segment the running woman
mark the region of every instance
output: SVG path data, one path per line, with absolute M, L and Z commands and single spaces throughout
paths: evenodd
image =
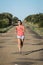
M 17 35 L 18 45 L 19 53 L 23 52 L 22 51 L 23 44 L 24 40 L 24 27 L 21 20 L 18 20 L 18 26 L 16 26 L 16 31 Z

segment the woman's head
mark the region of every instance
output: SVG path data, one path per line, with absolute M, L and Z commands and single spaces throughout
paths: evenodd
M 18 25 L 22 25 L 22 21 L 20 20 L 18 20 Z

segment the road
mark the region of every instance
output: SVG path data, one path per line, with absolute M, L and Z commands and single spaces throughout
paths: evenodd
M 25 31 L 26 29 L 25 33 L 25 37 L 23 49 L 22 48 L 23 53 L 21 54 L 18 53 L 17 40 L 16 35 L 15 26 L 6 33 L 4 33 L 0 34 L 0 65 L 43 65 L 43 39 L 32 31 L 28 26 L 25 26 Z

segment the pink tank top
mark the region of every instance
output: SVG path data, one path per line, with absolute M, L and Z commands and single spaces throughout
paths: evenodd
M 21 25 L 16 27 L 17 35 L 19 36 L 23 36 L 24 34 L 24 27 L 25 26 Z

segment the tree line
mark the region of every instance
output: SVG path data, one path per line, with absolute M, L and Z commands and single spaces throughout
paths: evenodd
M 13 24 L 17 23 L 18 17 L 14 17 L 16 16 L 12 17 L 14 16 L 10 13 L 0 13 L 0 28 L 4 28 L 12 25 Z
M 43 27 L 43 13 L 38 13 L 40 14 L 36 14 L 30 15 L 25 18 L 26 22 L 29 22 L 30 24 L 30 22 L 34 24 L 34 25 L 37 24 L 38 24 L 38 27 Z

